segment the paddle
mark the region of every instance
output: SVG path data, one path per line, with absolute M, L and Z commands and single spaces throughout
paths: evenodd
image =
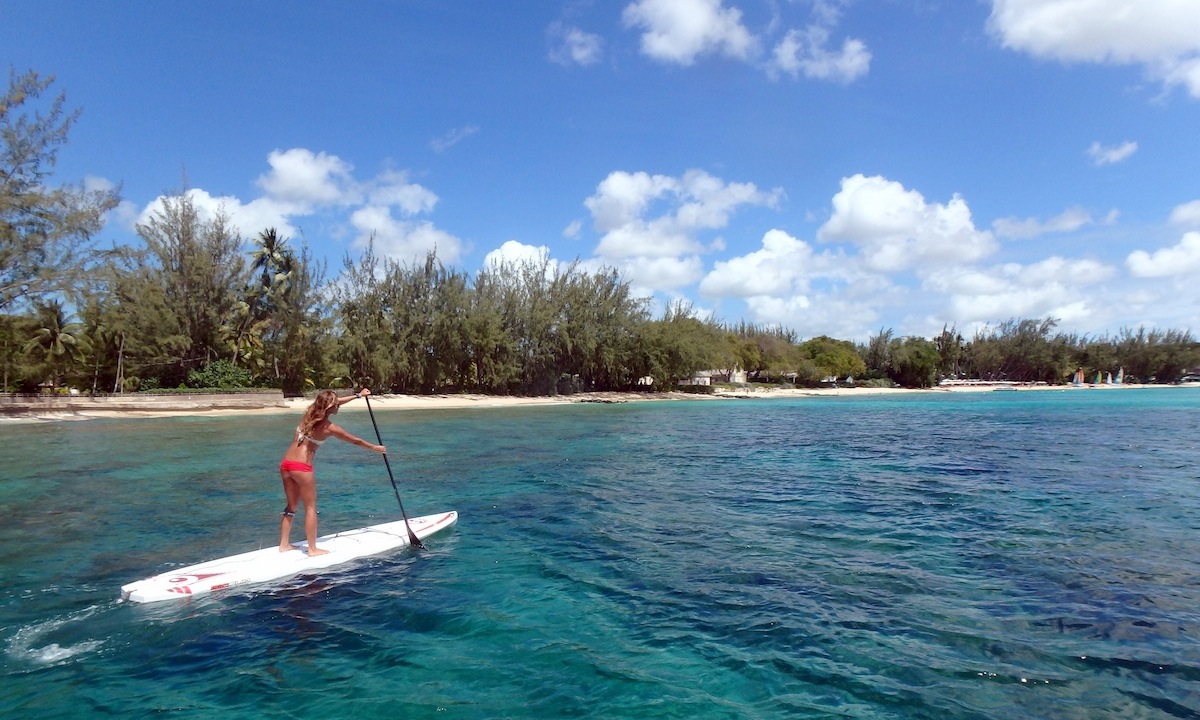
M 408 534 L 410 545 L 422 549 L 426 549 L 426 547 L 413 531 L 410 526 L 394 478 L 386 452 L 384 452 L 383 457 L 391 483 L 403 517 Z M 369 398 L 369 396 L 364 396 L 377 439 L 378 444 L 383 445 L 378 426 L 374 417 Z

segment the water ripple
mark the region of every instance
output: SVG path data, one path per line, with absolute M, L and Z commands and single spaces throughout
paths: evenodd
M 412 449 L 394 460 L 407 508 L 459 509 L 460 526 L 424 551 L 371 559 L 328 574 L 157 607 L 95 602 L 139 572 L 231 551 L 230 538 L 269 544 L 277 522 L 277 478 L 243 471 L 278 450 L 268 439 L 290 433 L 287 419 L 157 422 L 130 434 L 127 422 L 20 428 L 8 446 L 62 442 L 64 466 L 50 469 L 1 456 L 13 478 L 0 486 L 0 507 L 16 519 L 0 527 L 0 547 L 23 549 L 1 556 L 0 633 L 6 652 L 4 701 L 19 716 L 185 714 L 212 718 L 373 717 L 517 718 L 554 717 L 957 719 L 1200 717 L 1200 447 L 1190 435 L 1200 419 L 1198 395 L 1167 390 L 1120 393 L 1036 393 L 896 399 L 647 404 L 424 414 L 380 413 L 381 429 L 403 434 Z M 391 487 L 377 469 L 346 451 L 322 467 L 323 526 L 351 527 L 395 513 Z M 104 476 L 98 511 L 111 520 L 98 534 L 76 507 L 79 481 Z M 197 433 L 221 452 L 190 455 Z

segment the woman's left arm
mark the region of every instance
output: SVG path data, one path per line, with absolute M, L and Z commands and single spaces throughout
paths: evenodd
M 338 402 L 339 406 L 359 398 L 369 396 L 371 393 L 369 389 L 364 387 L 355 394 L 342 397 L 339 397 Z

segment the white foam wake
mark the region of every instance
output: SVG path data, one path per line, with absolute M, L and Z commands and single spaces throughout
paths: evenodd
M 104 640 L 88 640 L 63 645 L 57 642 L 39 644 L 46 636 L 68 625 L 88 619 L 94 615 L 101 609 L 103 605 L 95 605 L 84 609 L 21 627 L 16 632 L 7 644 L 7 651 L 10 657 L 37 665 L 53 665 L 65 663 L 73 658 L 97 651 L 104 645 Z

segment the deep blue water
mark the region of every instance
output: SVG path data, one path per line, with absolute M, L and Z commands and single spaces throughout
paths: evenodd
M 0 717 L 47 719 L 77 717 L 299 718 L 1197 718 L 1200 710 L 1200 390 L 1166 389 L 920 395 L 713 402 L 658 402 L 463 411 L 376 412 L 409 516 L 457 509 L 459 528 L 428 541 L 428 550 L 371 559 L 340 571 L 174 603 L 142 605 L 118 602 L 119 585 L 175 566 L 275 544 L 282 497 L 275 468 L 296 416 L 108 420 L 0 426 Z M 394 496 L 379 456 L 333 442 L 317 456 L 323 533 L 398 518 Z M 339 422 L 357 435 L 373 435 L 367 415 L 346 411 Z

